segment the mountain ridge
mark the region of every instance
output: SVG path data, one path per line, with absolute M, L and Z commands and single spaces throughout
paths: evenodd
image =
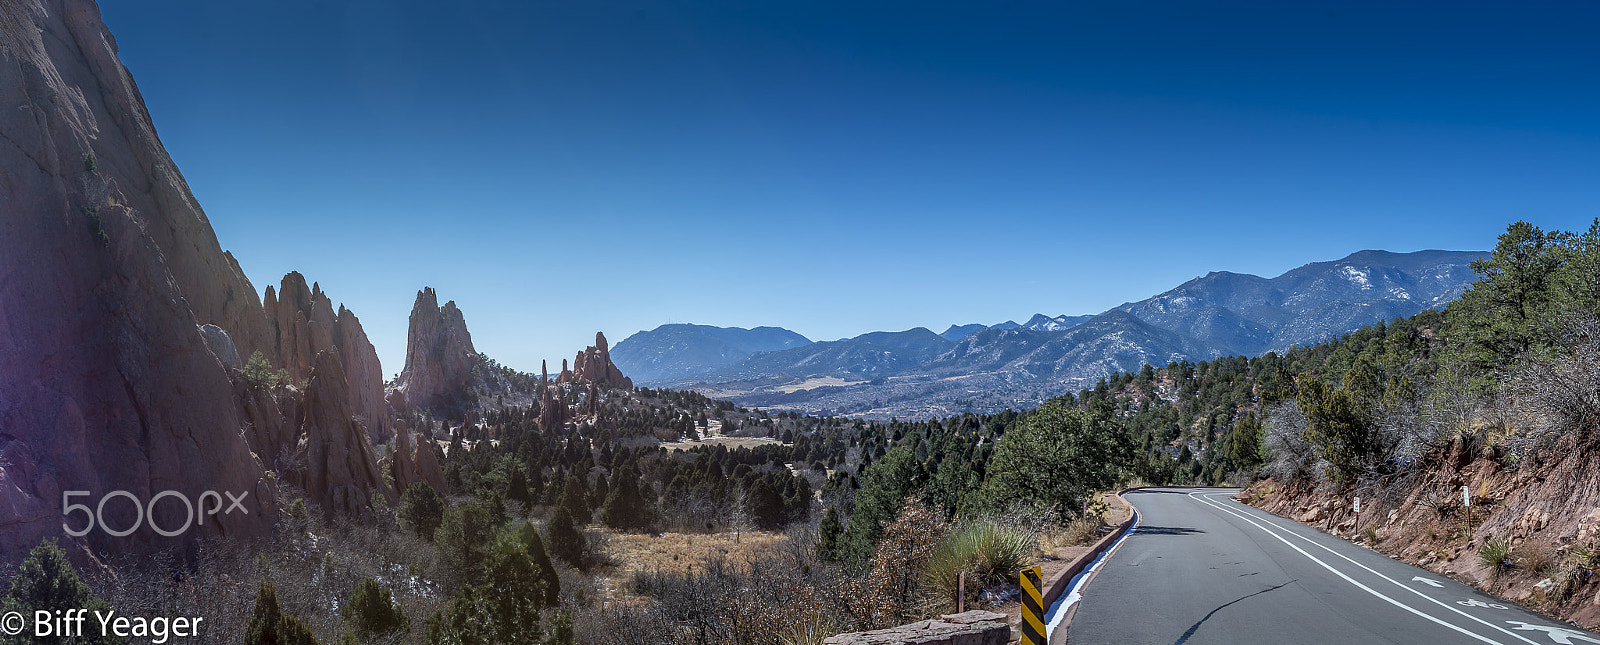
M 1116 371 L 1136 370 L 1144 364 L 1207 360 L 1226 355 L 1255 355 L 1314 343 L 1383 320 L 1388 320 L 1443 306 L 1461 294 L 1476 277 L 1469 264 L 1486 252 L 1429 250 L 1403 253 L 1364 249 L 1336 260 L 1307 263 L 1272 278 L 1215 270 L 1148 298 L 1123 304 L 1093 316 L 1035 315 L 1025 323 L 951 325 L 942 335 L 920 328 L 899 332 L 871 332 L 851 338 L 774 352 L 758 352 L 720 369 L 681 375 L 647 384 L 690 388 L 747 405 L 770 405 L 814 413 L 863 414 L 877 417 L 990 411 L 1030 405 L 1061 392 L 1085 386 Z M 885 346 L 885 340 L 911 334 L 922 342 L 900 347 Z

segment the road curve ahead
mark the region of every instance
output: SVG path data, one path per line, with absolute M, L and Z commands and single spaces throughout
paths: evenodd
M 1072 644 L 1296 644 L 1441 643 L 1531 645 L 1600 643 L 1600 634 L 1579 630 L 1435 574 L 1235 501 L 1230 489 L 1145 489 L 1124 495 L 1139 513 L 1138 524 L 1081 591 L 1082 599 L 1066 637 Z

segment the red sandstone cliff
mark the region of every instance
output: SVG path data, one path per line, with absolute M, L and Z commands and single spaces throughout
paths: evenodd
M 462 313 L 451 300 L 442 307 L 438 305 L 436 293 L 432 288 L 425 288 L 418 293 L 410 318 L 405 367 L 392 388 L 391 400 L 398 400 L 411 407 L 457 409 L 465 402 L 472 379 L 471 371 L 478 359 Z
M 213 346 L 232 345 L 234 359 L 264 345 L 268 330 L 253 288 L 231 256 L 221 250 L 207 219 L 159 141 L 139 93 L 93 3 L 86 0 L 6 0 L 0 8 L 0 132 L 0 290 L 0 553 L 29 548 L 43 537 L 62 536 L 62 490 L 89 490 L 94 501 L 114 490 L 127 490 L 143 501 L 171 489 L 193 500 L 206 490 L 246 493 L 249 512 L 220 515 L 181 537 L 164 538 L 145 528 L 119 539 L 95 530 L 87 538 L 97 550 L 124 552 L 161 548 L 205 534 L 260 535 L 271 529 L 273 494 L 241 431 L 245 426 L 225 364 L 230 352 L 210 349 L 199 326 L 214 323 Z M 181 525 L 181 509 L 158 512 L 165 527 Z M 132 525 L 132 510 L 114 519 Z

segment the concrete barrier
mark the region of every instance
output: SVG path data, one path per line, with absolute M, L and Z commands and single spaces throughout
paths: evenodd
M 942 615 L 938 620 L 927 620 L 886 629 L 836 635 L 823 640 L 823 645 L 1004 645 L 1010 640 L 1010 630 L 1006 615 L 982 610 L 972 610 L 958 614 Z

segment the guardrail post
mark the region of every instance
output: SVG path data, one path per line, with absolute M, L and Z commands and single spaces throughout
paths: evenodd
M 1041 583 L 1042 571 L 1039 565 L 1022 570 L 1019 574 L 1021 613 L 1020 630 L 1022 634 L 1021 644 L 1026 645 L 1046 645 Z

